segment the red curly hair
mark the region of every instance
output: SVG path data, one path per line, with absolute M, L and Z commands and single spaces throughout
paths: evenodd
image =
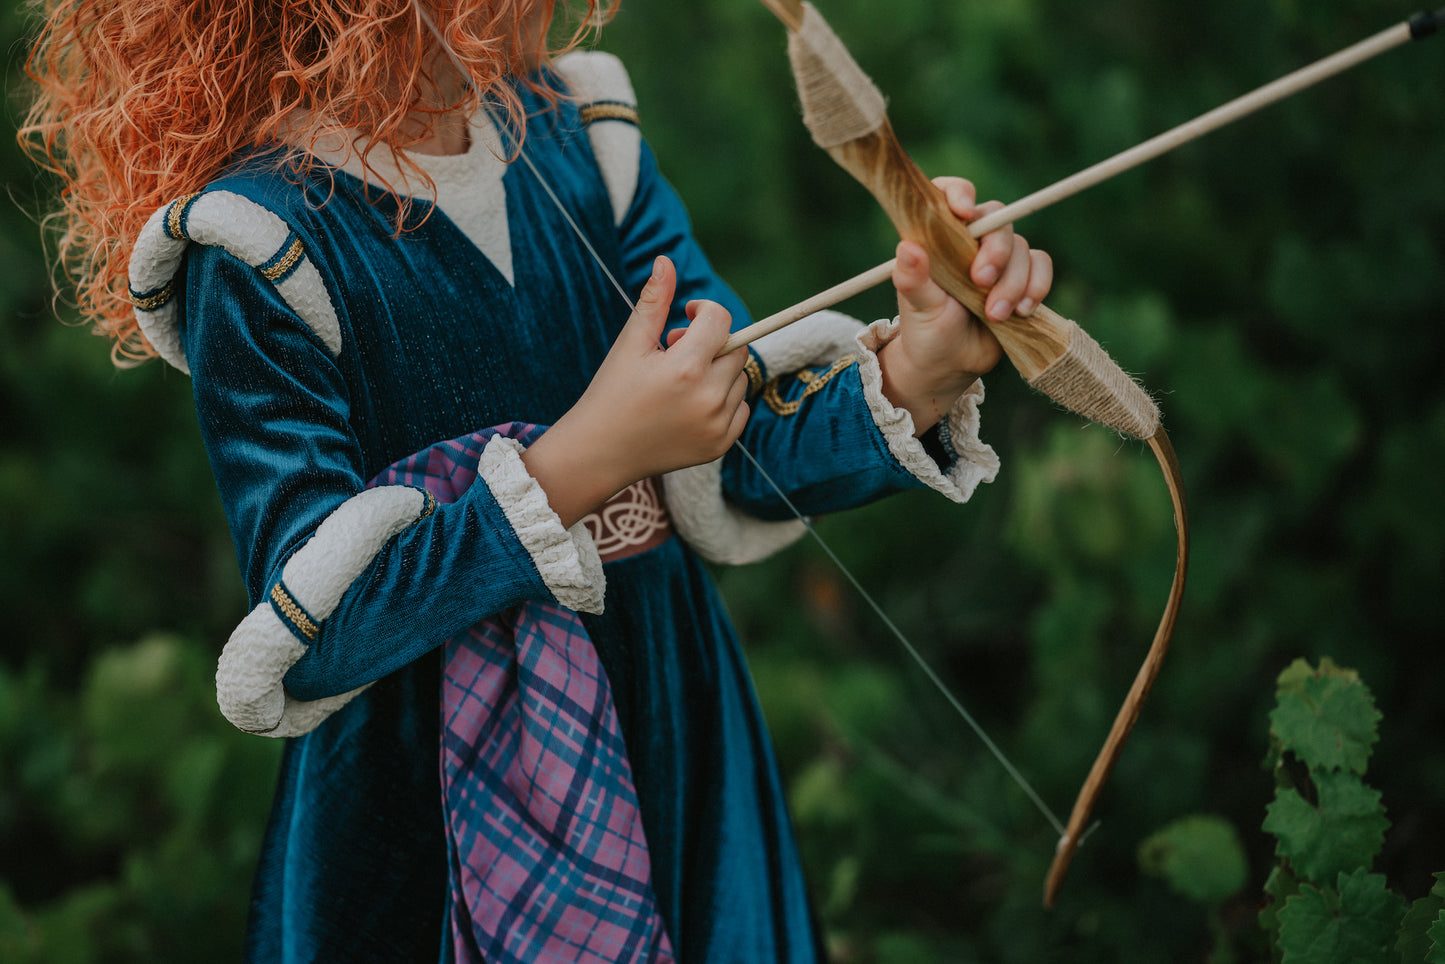
M 245 148 L 287 142 L 287 132 L 304 129 L 317 139 L 344 130 L 367 132 L 363 155 L 380 146 L 394 153 L 425 138 L 431 130 L 416 119 L 476 108 L 480 96 L 501 104 L 506 122 L 521 135 L 521 106 L 506 79 L 576 44 L 615 7 L 615 0 L 599 10 L 599 0 L 575 0 L 575 22 L 565 43 L 550 47 L 546 31 L 528 25 L 549 24 L 555 0 L 44 0 L 45 24 L 26 65 L 36 93 L 19 140 L 36 162 L 62 179 L 60 208 L 46 218 L 59 272 L 75 284 L 79 311 L 96 332 L 113 340 L 112 357 L 117 364 L 136 363 L 156 355 L 139 331 L 128 296 L 128 254 L 147 218 L 159 207 L 208 183 Z M 471 87 L 437 104 L 451 61 L 437 56 L 436 44 L 415 3 L 423 2 L 470 77 Z M 298 147 L 292 160 L 304 169 L 312 160 Z M 402 167 L 426 175 L 400 156 Z

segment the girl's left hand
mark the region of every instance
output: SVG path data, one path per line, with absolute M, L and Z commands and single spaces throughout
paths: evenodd
M 991 321 L 1004 321 L 1014 313 L 1027 318 L 1048 294 L 1053 278 L 1052 260 L 1046 252 L 1031 249 L 1023 237 L 1016 234 L 1011 223 L 990 232 L 981 239 L 979 252 L 970 269 L 971 280 L 981 288 L 988 290 L 986 313 Z M 951 209 L 962 220 L 970 222 L 1004 208 L 1002 201 L 992 201 L 976 204 L 974 184 L 963 178 L 939 177 L 933 183 L 943 191 Z
M 899 243 L 893 280 L 897 289 L 901 332 L 880 352 L 885 393 L 894 405 L 911 411 L 918 434 L 932 426 L 979 376 L 995 367 L 1003 351 L 991 332 L 930 278 L 928 253 L 918 244 L 907 241 Z M 1052 261 L 1045 252 L 1030 249 L 1026 241 L 1007 225 L 984 236 L 969 273 L 975 284 L 988 290 L 985 309 L 991 320 L 1001 321 L 1016 313 L 1026 317 L 1046 296 L 1052 281 Z M 965 221 L 972 221 L 1002 207 L 998 201 L 976 204 L 974 185 L 962 178 L 938 178 L 934 183 L 943 191 L 954 214 Z

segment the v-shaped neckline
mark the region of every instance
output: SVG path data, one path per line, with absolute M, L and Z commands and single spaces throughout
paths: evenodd
M 488 111 L 480 110 L 469 120 L 469 148 L 461 153 L 448 155 L 402 152 L 405 158 L 428 176 L 433 184 L 416 184 L 416 174 L 399 165 L 385 148 L 373 151 L 364 162 L 356 145 L 362 142 L 361 134 L 348 139 L 341 133 L 309 143 L 308 151 L 326 164 L 356 178 L 370 187 L 393 191 L 434 206 L 435 210 L 443 213 L 499 273 L 509 287 L 515 287 L 515 272 L 504 177 L 510 165 L 505 158 L 503 140 Z

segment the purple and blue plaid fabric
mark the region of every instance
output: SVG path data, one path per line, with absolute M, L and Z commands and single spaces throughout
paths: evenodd
M 649 856 L 626 751 L 606 676 L 578 615 L 558 605 L 530 602 L 475 625 L 446 644 L 443 671 L 441 773 L 449 847 L 450 930 L 456 961 L 480 963 L 673 961 L 673 953 L 651 886 Z M 454 501 L 475 482 L 479 457 L 488 440 L 499 434 L 530 444 L 542 431 L 531 424 L 510 423 L 432 446 L 384 470 L 371 485 L 412 485 L 428 490 L 442 503 Z

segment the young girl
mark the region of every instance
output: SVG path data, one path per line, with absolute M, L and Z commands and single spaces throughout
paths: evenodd
M 728 332 L 749 323 L 745 309 L 713 273 L 637 128 L 634 98 L 622 65 L 603 54 L 548 50 L 552 0 L 48 0 L 48 22 L 29 66 L 39 89 L 25 137 L 35 157 L 65 179 L 58 252 L 78 286 L 81 308 L 126 364 L 155 355 L 191 374 L 201 426 L 254 608 L 227 642 L 216 675 L 221 709 L 241 729 L 289 738 L 254 891 L 247 950 L 252 960 L 811 961 L 822 957 L 766 733 L 736 640 L 698 554 L 729 563 L 760 558 L 798 535 L 787 500 L 806 513 L 832 512 L 925 484 L 960 502 L 998 466 L 977 433 L 980 374 L 1000 357 L 991 334 L 932 283 L 922 248 L 899 245 L 899 320 L 864 326 L 829 312 L 717 358 Z M 1048 259 L 1005 229 L 988 236 L 972 270 L 997 318 L 1039 304 L 1051 283 Z M 958 216 L 978 216 L 969 183 L 941 181 Z M 599 19 L 590 0 L 578 23 Z

